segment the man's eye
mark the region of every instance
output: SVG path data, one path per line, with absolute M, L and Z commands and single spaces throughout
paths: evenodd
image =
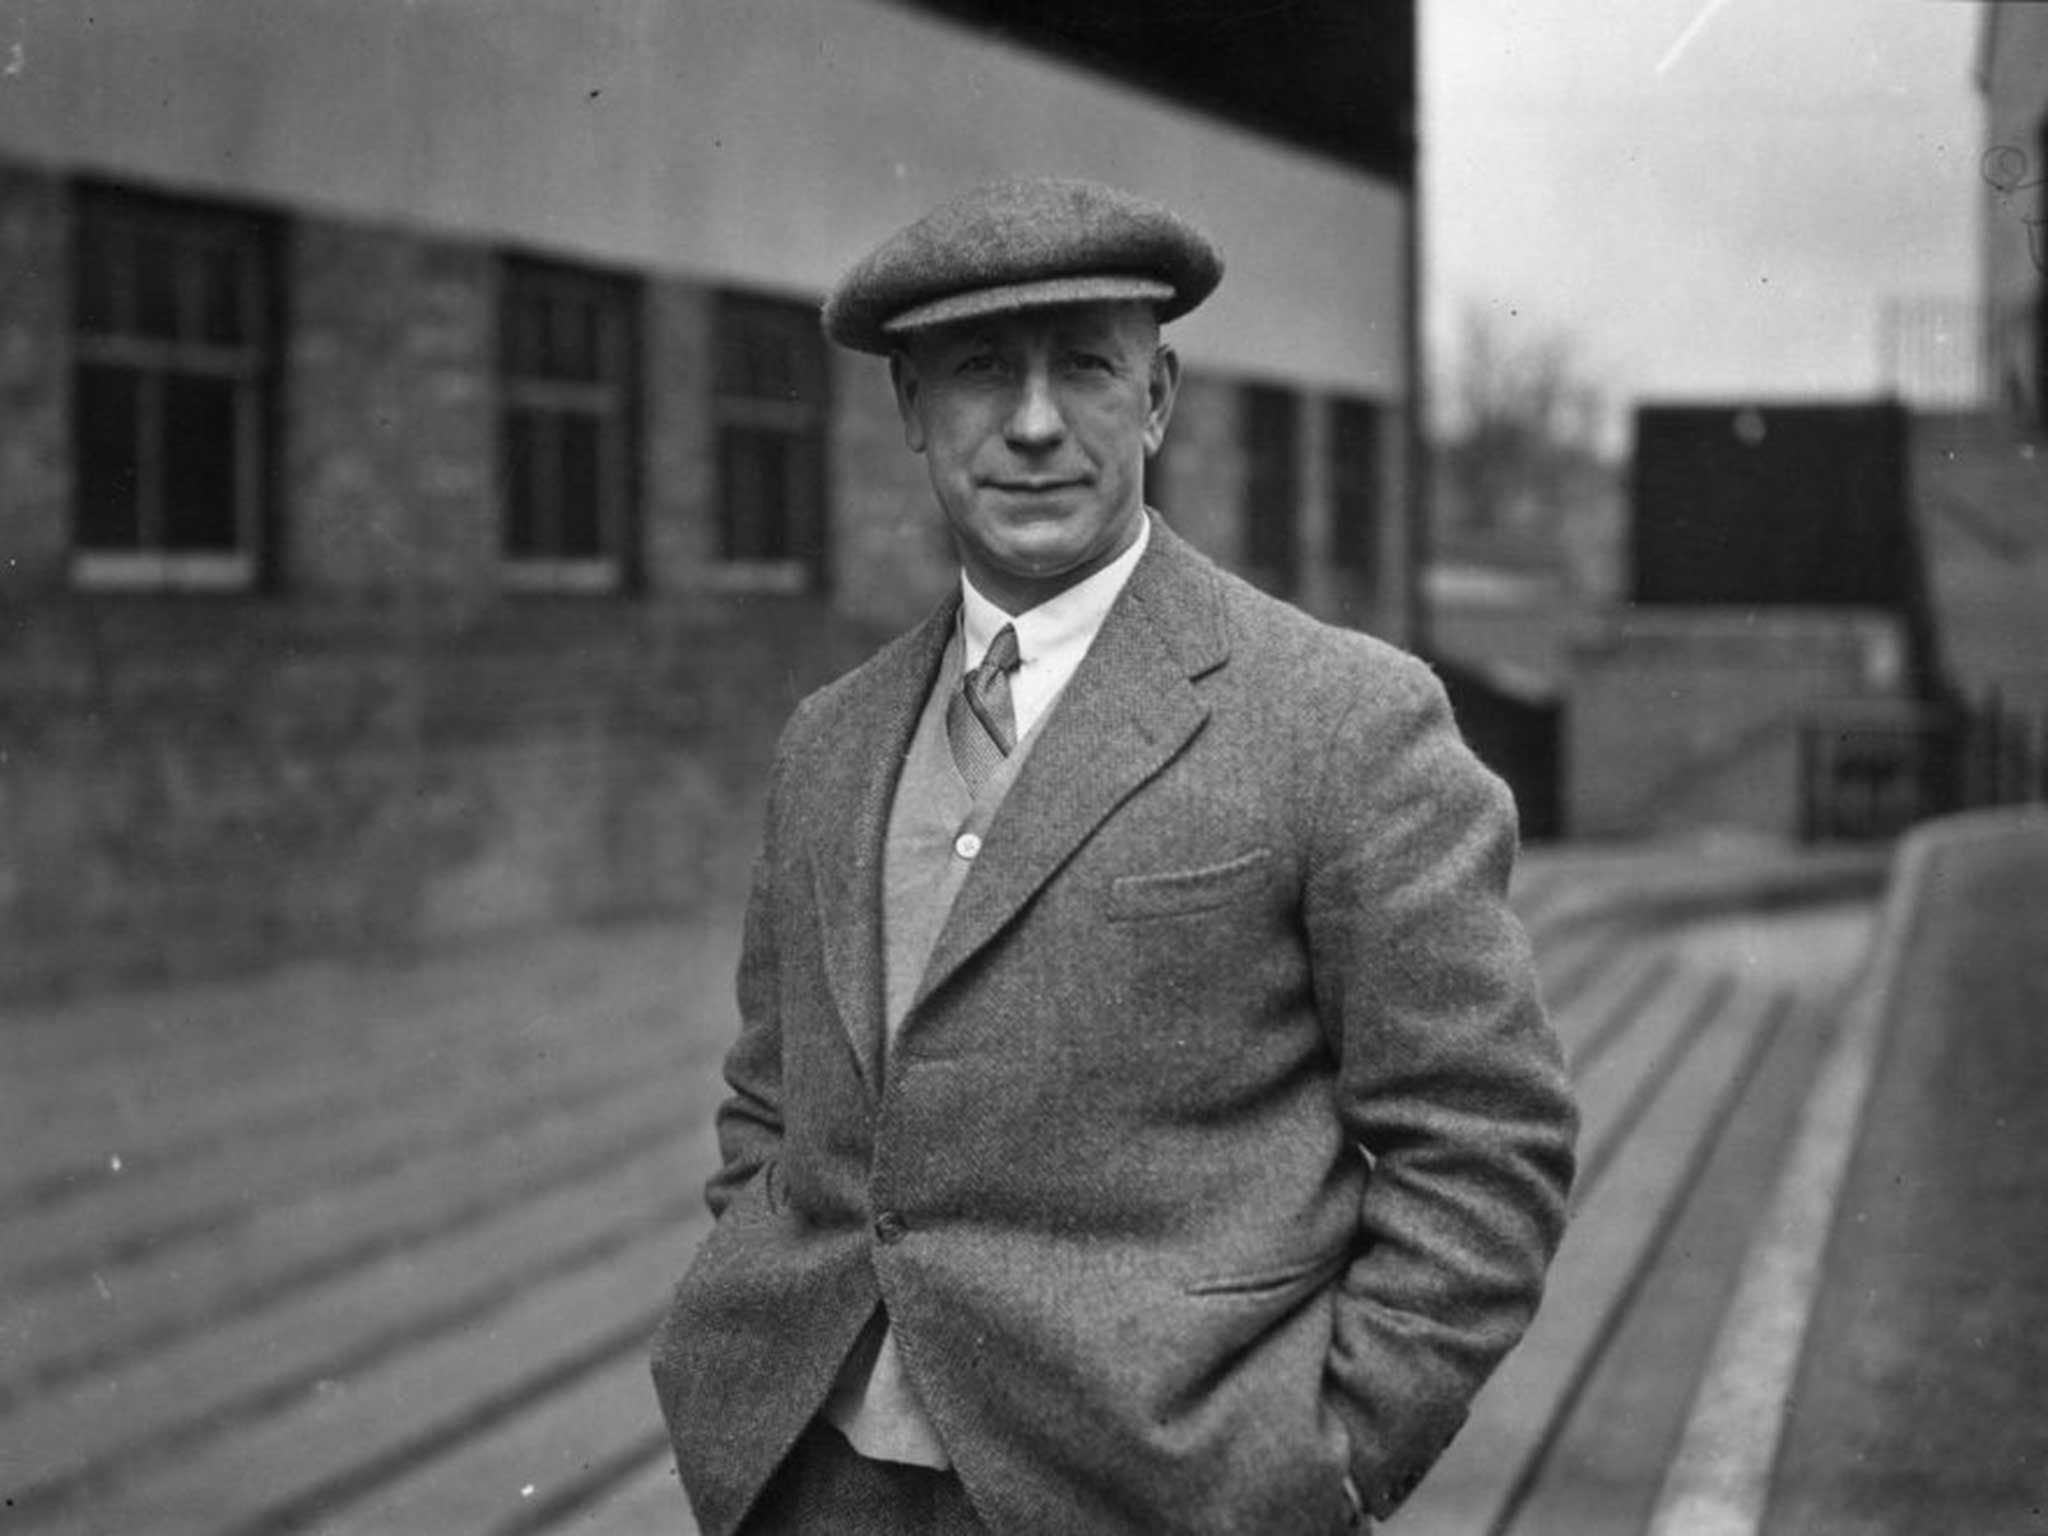
M 1082 352 L 1073 354 L 1068 359 L 1068 366 L 1071 371 L 1092 374 L 1113 372 L 1113 365 L 1109 357 L 1099 354 Z
M 1001 367 L 1000 359 L 994 353 L 972 353 L 963 357 L 957 365 L 956 371 L 964 375 L 975 376 L 985 376 L 999 372 Z

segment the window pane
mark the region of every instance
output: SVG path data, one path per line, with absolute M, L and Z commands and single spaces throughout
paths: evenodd
M 596 308 L 589 301 L 571 294 L 559 293 L 550 306 L 552 346 L 548 369 L 550 377 L 567 380 L 585 381 L 597 379 Z
M 249 552 L 256 534 L 256 498 L 262 494 L 265 385 L 260 358 L 244 349 L 245 374 L 223 377 L 221 348 L 251 349 L 262 342 L 261 304 L 269 279 L 263 227 L 247 216 L 183 201 L 86 186 L 77 195 L 76 327 L 89 340 L 77 353 L 74 433 L 77 547 L 86 551 L 213 555 Z
M 544 283 L 537 282 L 531 285 L 526 303 L 534 315 L 535 350 L 532 359 L 532 376 L 539 378 L 556 378 L 562 375 L 562 351 L 560 314 L 561 306 L 550 286 Z
M 232 550 L 238 547 L 237 466 L 241 448 L 236 405 L 239 386 L 229 381 L 173 373 L 164 377 L 164 439 L 161 446 L 164 466 L 163 547 L 169 550 Z
M 88 550 L 133 550 L 141 547 L 139 495 L 140 383 L 131 371 L 109 367 L 83 366 L 78 371 L 75 432 L 78 449 L 78 546 Z
M 529 376 L 537 378 L 555 378 L 561 375 L 560 306 L 551 287 L 543 282 L 531 282 L 522 304 L 531 312 L 533 328 L 533 349 L 530 359 Z
M 502 322 L 503 371 L 509 376 L 521 378 L 534 377 L 540 370 L 541 334 L 545 317 L 532 292 L 531 284 L 521 280 L 516 273 L 508 277 Z
M 504 270 L 501 366 L 505 379 L 504 551 L 511 558 L 601 559 L 614 556 L 629 515 L 627 466 L 631 453 L 629 319 L 634 290 L 627 283 L 570 268 L 507 258 Z
M 753 321 L 747 306 L 737 301 L 728 301 L 720 316 L 718 389 L 723 394 L 743 398 L 759 398 L 762 388 L 757 379 L 762 367 L 757 359 L 759 326 Z
M 623 301 L 617 293 L 553 273 L 536 273 L 513 266 L 507 280 L 504 326 L 504 370 L 518 378 L 582 382 L 604 381 L 608 359 L 600 342 L 608 313 L 617 313 Z
M 1379 416 L 1374 406 L 1364 401 L 1338 401 L 1332 419 L 1332 476 L 1335 524 L 1334 537 L 1337 564 L 1352 571 L 1370 574 L 1376 566 L 1378 535 Z
M 811 305 L 747 294 L 720 296 L 716 319 L 716 408 L 723 408 L 720 432 L 720 552 L 727 560 L 812 561 L 821 552 L 826 378 L 825 346 Z M 766 403 L 782 408 L 763 417 L 758 407 Z
M 788 557 L 807 561 L 822 556 L 823 496 L 822 447 L 814 437 L 794 438 L 785 438 L 783 450 L 786 477 L 783 540 Z
M 561 420 L 561 471 L 559 482 L 562 501 L 551 520 L 558 532 L 559 554 L 570 557 L 593 557 L 603 553 L 601 531 L 603 497 L 600 424 L 590 417 L 565 415 Z
M 540 490 L 538 484 L 545 458 L 546 421 L 540 412 L 516 408 L 507 412 L 505 424 L 505 547 L 507 554 L 532 556 L 541 553 L 539 517 Z
M 795 369 L 788 337 L 779 333 L 770 325 L 757 323 L 749 327 L 745 352 L 745 391 L 756 398 L 786 401 L 797 399 Z
M 195 249 L 194 256 L 200 267 L 197 274 L 201 338 L 210 343 L 232 345 L 251 341 L 250 308 L 246 300 L 247 264 L 240 249 L 230 246 L 208 246 Z
M 1297 551 L 1296 411 L 1294 398 L 1284 390 L 1254 386 L 1246 394 L 1246 446 L 1249 465 L 1247 492 L 1247 552 L 1252 565 L 1291 583 L 1295 574 Z
M 131 269 L 133 243 L 125 226 L 103 217 L 87 217 L 81 226 L 79 283 L 77 293 L 79 329 L 85 334 L 102 335 L 120 332 L 124 322 L 123 287 L 126 273 Z
M 788 522 L 790 477 L 786 460 L 786 439 L 779 434 L 734 426 L 721 433 L 721 549 L 726 559 L 780 560 L 791 556 Z
M 721 394 L 743 399 L 818 404 L 824 399 L 824 346 L 814 310 L 806 306 L 780 301 L 728 295 L 719 311 L 718 388 Z
M 177 337 L 177 303 L 179 243 L 160 230 L 143 229 L 136 231 L 134 281 L 137 304 L 134 323 L 136 334 L 170 341 Z

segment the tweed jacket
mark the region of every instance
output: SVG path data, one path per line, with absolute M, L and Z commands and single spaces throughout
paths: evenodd
M 886 1305 L 907 1370 L 974 1503 L 996 1533 L 1328 1533 L 1348 1524 L 1347 1471 L 1374 1515 L 1403 1500 L 1462 1423 L 1470 1398 L 1528 1323 L 1563 1224 L 1577 1126 L 1558 1047 L 1539 1006 L 1525 936 L 1504 902 L 1516 837 L 1511 797 L 1462 745 L 1437 682 L 1421 663 L 1362 634 L 1326 627 L 1219 570 L 1155 520 L 1151 544 L 1044 726 L 942 930 L 915 1002 L 883 1059 L 880 870 L 894 780 L 954 623 L 957 599 L 798 708 L 779 746 L 739 970 L 741 1030 L 727 1060 L 713 1228 L 681 1281 L 655 1343 L 654 1376 L 684 1482 L 706 1536 L 728 1536 L 819 1406 L 877 1304 Z

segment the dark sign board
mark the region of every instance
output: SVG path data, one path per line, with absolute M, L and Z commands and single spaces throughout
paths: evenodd
M 1907 417 L 1896 403 L 1847 405 L 1648 405 L 1637 412 L 1633 473 L 1633 596 L 1643 604 L 1730 604 L 1909 608 L 1915 583 L 1907 503 Z

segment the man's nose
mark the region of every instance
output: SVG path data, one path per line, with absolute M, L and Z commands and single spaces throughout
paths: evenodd
M 1055 443 L 1063 437 L 1065 430 L 1064 416 L 1049 370 L 1042 367 L 1033 367 L 1026 371 L 1019 384 L 1017 396 L 1005 425 L 1006 438 L 1016 447 L 1040 447 Z

